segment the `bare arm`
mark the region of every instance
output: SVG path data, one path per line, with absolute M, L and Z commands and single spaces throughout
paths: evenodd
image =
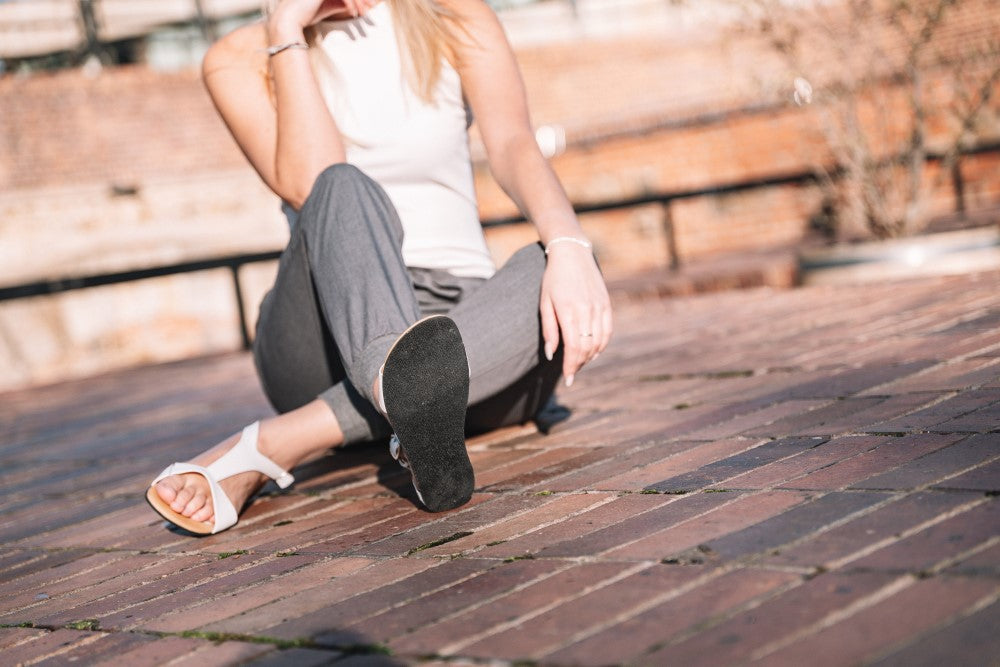
M 497 181 L 536 227 L 543 245 L 558 237 L 585 238 L 575 214 L 555 174 L 537 146 L 530 123 L 524 87 L 516 61 L 499 21 L 487 5 L 479 0 L 448 0 L 447 4 L 464 29 L 455 56 L 464 91 L 479 125 L 491 169 Z M 609 296 L 593 256 L 585 247 L 572 243 L 552 244 L 542 287 L 540 313 L 547 354 L 553 352 L 561 339 L 564 345 L 563 370 L 569 385 L 578 369 L 602 351 L 610 339 L 613 326 Z
M 349 5 L 320 0 L 284 0 L 268 21 L 238 29 L 212 45 L 203 62 L 203 78 L 215 106 L 246 157 L 264 181 L 277 195 L 298 209 L 303 203 L 319 173 L 330 164 L 345 161 L 342 139 L 322 97 L 306 49 L 287 49 L 269 58 L 265 49 L 271 45 L 304 41 L 303 29 L 334 11 L 359 13 L 371 6 L 367 0 L 348 0 Z

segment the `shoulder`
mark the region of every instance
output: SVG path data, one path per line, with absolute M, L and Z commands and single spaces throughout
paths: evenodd
M 437 4 L 443 9 L 452 21 L 465 31 L 470 31 L 477 28 L 488 28 L 494 26 L 499 26 L 499 21 L 493 9 L 483 0 L 437 0 Z
M 219 39 L 210 46 L 205 55 L 202 64 L 203 75 L 208 75 L 219 69 L 234 67 L 247 67 L 255 69 L 265 66 L 267 60 L 265 50 L 267 46 L 267 38 L 263 23 L 258 22 L 235 29 Z

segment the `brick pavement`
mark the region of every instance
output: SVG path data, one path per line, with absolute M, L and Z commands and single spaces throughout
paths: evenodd
M 266 490 L 227 534 L 198 539 L 164 528 L 140 499 L 148 479 L 170 460 L 186 458 L 268 411 L 244 353 L 149 367 L 0 395 L 0 645 L 5 663 L 233 664 L 735 664 L 985 664 L 1000 661 L 1000 419 L 1000 274 L 857 287 L 754 290 L 672 298 L 619 299 L 617 336 L 612 347 L 561 396 L 574 418 L 546 437 L 524 426 L 470 440 L 478 490 L 468 506 L 437 516 L 418 509 L 404 472 L 376 444 L 343 449 L 296 472 L 300 481 L 286 494 Z

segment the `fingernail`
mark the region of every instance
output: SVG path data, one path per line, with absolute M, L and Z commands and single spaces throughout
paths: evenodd
M 552 347 L 550 343 L 546 343 L 544 347 L 544 352 L 545 356 L 548 361 L 552 361 L 553 357 L 553 352 Z
M 573 375 L 568 375 L 565 380 L 565 386 L 568 388 L 572 386 L 575 376 Z

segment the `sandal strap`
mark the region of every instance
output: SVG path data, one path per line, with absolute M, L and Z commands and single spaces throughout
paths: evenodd
M 217 482 L 244 472 L 255 471 L 263 474 L 274 480 L 281 489 L 285 489 L 294 482 L 294 477 L 269 458 L 259 452 L 257 445 L 259 430 L 259 422 L 254 422 L 243 429 L 240 439 L 227 453 L 208 466 L 207 469 Z

